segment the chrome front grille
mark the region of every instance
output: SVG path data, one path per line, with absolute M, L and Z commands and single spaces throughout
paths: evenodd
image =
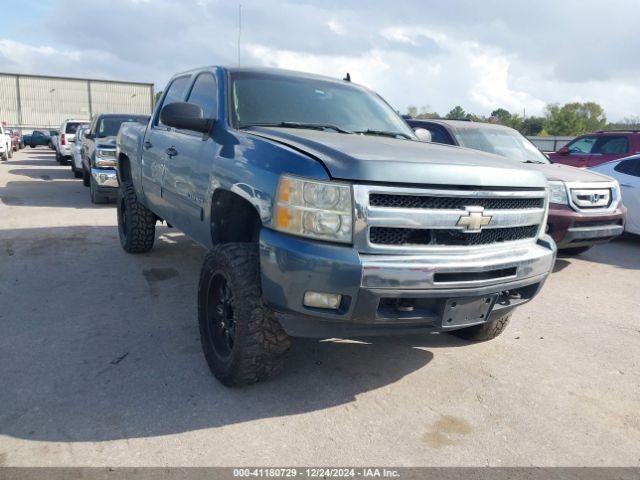
M 577 182 L 567 184 L 569 192 L 569 201 L 571 206 L 576 210 L 588 212 L 607 212 L 615 209 L 619 202 L 619 194 L 616 184 L 609 182 L 603 182 L 581 183 Z
M 528 242 L 536 238 L 542 231 L 546 216 L 547 200 L 546 190 L 496 190 L 486 191 L 406 188 L 366 185 L 354 185 L 354 194 L 356 213 L 354 240 L 359 251 L 369 253 L 448 251 L 463 247 L 480 247 L 509 242 Z
M 527 226 L 487 229 L 477 233 L 466 233 L 458 230 L 446 229 L 421 229 L 378 227 L 370 227 L 370 243 L 376 245 L 394 245 L 401 246 L 424 245 L 457 246 L 469 246 L 482 245 L 535 238 L 538 232 L 538 225 Z
M 375 207 L 400 208 L 441 209 L 460 209 L 464 210 L 466 206 L 470 205 L 468 198 L 460 197 L 433 196 L 386 194 L 375 193 L 370 195 L 369 205 Z M 544 198 L 475 198 L 472 205 L 482 207 L 486 209 L 531 209 L 544 207 Z

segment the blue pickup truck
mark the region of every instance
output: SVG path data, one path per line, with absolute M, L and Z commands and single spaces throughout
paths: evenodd
M 281 369 L 292 337 L 341 337 L 432 332 L 449 332 L 471 341 L 485 341 L 502 333 L 513 309 L 535 297 L 553 266 L 557 247 L 544 231 L 549 204 L 545 177 L 513 162 L 482 152 L 424 142 L 378 94 L 348 81 L 273 69 L 206 67 L 179 74 L 171 79 L 148 124 L 124 123 L 117 137 L 117 173 L 120 186 L 117 207 L 120 242 L 125 251 L 138 254 L 153 249 L 156 222 L 164 221 L 209 249 L 199 277 L 198 312 L 202 346 L 211 371 L 225 386 L 257 382 Z

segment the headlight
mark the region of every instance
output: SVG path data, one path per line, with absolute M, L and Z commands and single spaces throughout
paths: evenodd
M 351 188 L 349 184 L 308 180 L 285 175 L 280 178 L 277 193 L 274 221 L 274 229 L 296 235 L 338 242 L 348 243 L 352 242 L 352 211 Z
M 115 150 L 108 150 L 96 149 L 95 165 L 99 167 L 114 167 L 116 164 L 116 154 Z
M 550 187 L 549 203 L 561 204 L 568 205 L 568 198 L 566 185 L 562 182 L 558 181 L 550 181 L 548 183 Z

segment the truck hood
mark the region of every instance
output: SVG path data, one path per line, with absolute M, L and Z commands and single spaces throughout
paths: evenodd
M 558 164 L 525 164 L 530 168 L 544 174 L 547 180 L 552 181 L 575 182 L 590 182 L 612 181 L 612 179 L 605 175 L 584 169 Z
M 96 143 L 96 148 L 107 149 L 111 149 L 109 148 L 115 149 L 116 147 L 116 137 L 114 136 L 109 136 L 107 137 L 103 137 L 97 138 L 95 139 Z
M 343 134 L 323 131 L 264 127 L 253 127 L 243 131 L 288 146 L 320 160 L 333 178 L 353 181 L 458 186 L 499 187 L 546 187 L 546 181 L 542 175 L 524 166 L 491 154 L 457 147 L 370 135 Z

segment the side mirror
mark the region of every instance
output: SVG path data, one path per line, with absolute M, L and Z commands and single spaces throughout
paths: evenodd
M 557 152 L 558 154 L 563 155 L 568 155 L 570 152 L 569 148 L 566 146 L 562 146 Z
M 94 135 L 88 132 L 84 135 L 85 140 L 86 139 L 89 139 L 90 140 L 94 138 Z
M 160 112 L 160 121 L 165 125 L 179 129 L 189 130 L 204 133 L 209 133 L 214 120 L 205 118 L 203 112 L 202 108 L 195 104 L 183 102 L 176 102 L 165 105 Z
M 414 132 L 419 140 L 423 142 L 431 142 L 432 140 L 432 136 L 430 131 L 426 129 L 418 127 L 416 127 L 415 129 L 414 127 Z

